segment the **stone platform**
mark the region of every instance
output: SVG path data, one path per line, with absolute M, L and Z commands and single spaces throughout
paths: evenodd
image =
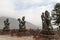
M 47 31 L 48 30 L 42 30 L 40 36 L 44 38 L 46 40 L 59 40 L 59 36 L 55 31 L 51 30 Z

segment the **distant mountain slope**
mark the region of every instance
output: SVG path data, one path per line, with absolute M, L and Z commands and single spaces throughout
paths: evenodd
M 19 28 L 19 24 L 17 19 L 8 17 L 0 17 L 0 29 L 3 29 L 4 25 L 4 20 L 6 20 L 6 18 L 9 18 L 10 25 L 10 29 L 18 29 Z M 26 29 L 32 28 L 33 29 L 38 29 L 36 28 L 38 27 L 33 24 L 29 22 L 26 22 Z

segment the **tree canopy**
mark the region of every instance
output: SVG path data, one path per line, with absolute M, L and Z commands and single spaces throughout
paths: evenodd
M 54 15 L 52 12 L 53 16 L 57 16 L 55 18 L 56 21 L 54 22 L 56 26 L 57 23 L 60 31 L 60 3 L 56 3 L 56 5 L 55 5 L 53 10 L 55 13 Z
M 54 10 L 52 10 L 56 12 L 55 17 L 56 15 L 56 17 L 55 21 L 56 19 L 55 23 L 58 24 L 60 24 L 60 3 L 56 3 L 55 7 L 54 5 Z

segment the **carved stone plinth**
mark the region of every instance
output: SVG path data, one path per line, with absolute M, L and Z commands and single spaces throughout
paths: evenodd
M 47 35 L 54 35 L 56 33 L 52 30 L 42 30 L 41 33 Z
M 54 33 L 56 32 L 52 30 L 46 31 L 48 30 L 42 30 L 40 36 L 44 38 L 46 40 L 58 40 L 59 38 L 57 33 Z

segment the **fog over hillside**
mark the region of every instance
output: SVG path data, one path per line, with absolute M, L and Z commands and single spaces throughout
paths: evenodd
M 6 20 L 6 18 L 9 18 L 10 25 L 10 29 L 18 29 L 19 27 L 19 23 L 17 19 L 8 17 L 0 17 L 0 29 L 3 29 L 4 25 L 4 20 Z M 39 27 L 31 23 L 26 21 L 26 29 L 31 29 L 29 28 L 36 29 Z

